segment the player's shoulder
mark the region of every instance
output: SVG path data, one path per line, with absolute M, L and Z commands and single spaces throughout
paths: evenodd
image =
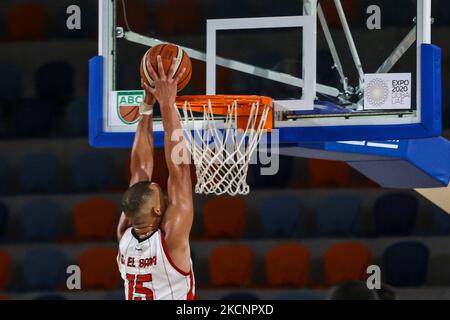
M 124 233 L 119 243 L 120 243 L 120 247 L 122 247 L 122 245 L 126 245 L 128 243 L 133 240 L 132 229 L 130 226 Z

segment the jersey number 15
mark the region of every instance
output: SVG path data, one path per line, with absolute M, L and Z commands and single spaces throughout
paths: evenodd
M 130 274 L 126 274 L 126 278 L 128 282 L 128 295 L 127 300 L 141 300 L 144 295 L 146 300 L 153 300 L 153 293 L 151 289 L 144 287 L 143 283 L 148 283 L 152 281 L 152 274 L 136 275 Z

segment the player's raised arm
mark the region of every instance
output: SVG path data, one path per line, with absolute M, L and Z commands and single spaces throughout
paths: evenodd
M 187 153 L 181 132 L 181 125 L 179 120 L 178 113 L 174 106 L 177 92 L 177 84 L 184 74 L 185 69 L 181 70 L 174 78 L 176 61 L 175 58 L 166 76 L 162 63 L 161 56 L 157 56 L 158 68 L 158 74 L 149 66 L 149 71 L 152 77 L 155 81 L 155 88 L 150 91 L 159 102 L 163 121 L 164 131 L 165 157 L 169 171 L 168 190 L 168 206 L 163 219 L 161 226 L 166 235 L 166 242 L 173 260 L 181 267 L 187 270 L 189 269 L 189 248 L 189 235 L 193 220 L 193 208 L 192 189 L 189 164 L 185 161 L 180 163 L 180 157 L 186 157 Z
M 141 116 L 137 128 L 131 153 L 130 168 L 131 176 L 129 186 L 131 186 L 140 181 L 151 181 L 154 164 L 153 157 L 153 118 L 152 114 L 153 110 L 153 106 L 155 99 L 143 82 L 142 86 L 145 91 L 145 97 L 144 102 L 140 107 L 140 112 Z M 124 213 L 122 213 L 118 224 L 117 233 L 118 240 L 120 240 L 123 234 L 130 225 Z

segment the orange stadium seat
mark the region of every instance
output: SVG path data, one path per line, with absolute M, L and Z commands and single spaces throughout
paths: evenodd
M 203 221 L 205 238 L 213 239 L 222 238 L 235 239 L 239 239 L 243 234 L 245 223 L 245 212 L 246 210 L 244 201 L 240 197 L 221 196 L 212 198 L 206 202 L 203 208 Z
M 287 243 L 285 244 L 280 244 L 273 247 L 268 251 L 265 257 L 265 266 L 268 285 L 272 287 L 290 287 L 301 288 L 306 287 L 308 280 L 310 258 L 310 254 L 306 247 L 300 244 L 294 243 Z
M 114 239 L 117 221 L 117 207 L 115 203 L 106 199 L 95 198 L 80 202 L 75 208 L 74 216 L 75 224 L 76 236 L 78 240 L 84 241 L 101 240 L 106 241 Z
M 1 250 L 0 251 L 0 291 L 2 291 L 6 289 L 10 281 L 11 267 L 11 258 L 8 252 Z
M 367 268 L 369 264 L 370 254 L 368 247 L 362 244 L 355 242 L 348 242 L 346 243 L 340 243 L 329 248 L 325 254 L 325 272 L 328 286 L 333 286 L 338 283 L 341 282 L 353 280 L 359 280 L 363 281 L 367 279 Z
M 350 167 L 346 163 L 335 161 L 313 159 L 309 159 L 309 170 L 310 182 L 312 187 L 344 187 L 349 186 L 350 182 Z
M 234 245 L 225 245 L 217 247 L 210 253 L 209 260 L 209 268 L 211 284 L 215 287 L 248 287 L 251 282 L 253 266 L 253 254 L 249 246 L 236 244 Z
M 82 272 L 81 283 L 83 289 L 87 290 L 100 289 L 109 290 L 118 288 L 120 276 L 119 275 L 118 268 L 116 260 L 118 252 L 119 251 L 115 248 L 102 247 L 104 248 L 94 248 L 84 251 L 81 255 L 79 261 Z
M 7 28 L 10 40 L 15 41 L 34 41 L 43 39 L 48 23 L 45 7 L 37 3 L 22 3 L 11 8 L 7 15 Z

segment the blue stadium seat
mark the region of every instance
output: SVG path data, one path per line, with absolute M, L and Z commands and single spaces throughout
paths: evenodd
M 92 151 L 90 152 L 86 152 L 81 154 L 76 157 L 73 166 L 73 180 L 75 189 L 80 192 L 93 192 L 106 191 L 111 184 L 114 173 L 115 175 L 113 161 L 109 154 L 101 151 Z
M 410 241 L 408 242 L 402 242 L 391 245 L 384 251 L 384 272 L 387 284 L 394 286 L 405 287 L 415 287 L 424 285 L 427 277 L 429 257 L 429 250 L 426 245 L 419 242 Z
M 21 101 L 18 106 L 15 116 L 15 123 L 16 135 L 19 137 L 47 137 L 52 133 L 53 115 L 51 105 L 47 102 L 37 99 L 28 98 Z
M 302 290 L 300 291 L 288 291 L 281 294 L 277 297 L 277 300 L 324 300 L 324 296 L 316 292 Z
M 39 99 L 49 102 L 55 107 L 61 107 L 63 106 L 72 99 L 74 93 L 75 73 L 74 67 L 66 61 L 52 61 L 38 67 L 34 77 L 36 94 Z M 54 110 L 57 111 L 62 110 L 59 108 Z
M 442 209 L 438 207 L 434 207 L 436 208 L 433 208 L 433 233 L 437 235 L 449 235 L 450 233 L 450 214 L 446 212 Z
M 220 300 L 260 300 L 260 298 L 256 295 L 251 293 L 243 292 L 233 292 L 235 293 L 231 293 L 227 294 L 220 298 Z
M 294 161 L 293 157 L 283 156 L 279 156 L 278 161 L 278 169 L 276 174 L 263 174 L 261 170 L 267 170 L 272 166 L 273 170 L 277 168 L 273 165 L 269 164 L 265 165 L 257 164 L 249 167 L 249 176 L 252 180 L 251 184 L 254 189 L 274 189 L 287 188 L 292 179 L 292 169 Z M 273 160 L 272 156 L 268 157 Z
M 0 158 L 0 194 L 3 194 L 8 193 L 9 185 L 9 170 L 8 165 L 5 160 L 4 160 Z
M 29 241 L 48 241 L 57 239 L 59 236 L 63 235 L 64 229 L 64 215 L 60 206 L 55 202 L 48 200 L 32 200 L 24 205 L 19 212 L 18 221 L 21 231 L 20 233 L 24 240 Z
M 79 98 L 69 103 L 66 109 L 65 118 L 65 124 L 64 128 L 66 136 L 71 137 L 78 137 L 87 135 L 88 129 L 87 101 L 84 97 L 83 99 Z
M 418 211 L 418 199 L 415 197 L 407 193 L 390 193 L 382 196 L 376 200 L 374 207 L 374 219 L 376 231 L 376 235 L 381 236 L 406 236 L 412 234 L 415 228 Z
M 24 281 L 24 285 L 27 290 L 51 290 L 57 288 L 63 281 L 65 279 L 67 263 L 66 258 L 62 252 L 58 249 L 53 247 L 49 247 L 45 248 L 36 248 L 27 252 L 24 258 L 22 266 L 22 276 Z
M 18 170 L 20 190 L 25 193 L 53 193 L 60 190 L 61 174 L 58 160 L 55 155 L 48 153 L 33 153 L 25 156 L 21 159 Z
M 296 195 L 277 195 L 263 201 L 259 209 L 260 211 L 260 220 L 262 231 L 264 237 L 292 237 L 298 229 L 302 218 L 302 202 Z
M 0 240 L 3 240 L 5 237 L 7 231 L 9 219 L 9 209 L 7 205 L 5 203 L 1 202 L 0 202 Z
M 11 64 L 0 63 L 0 74 L 5 75 L 0 78 L 0 105 L 5 105 L 10 106 L 17 103 L 22 97 L 23 93 L 23 78 L 22 71 L 19 66 Z
M 352 236 L 355 232 L 356 223 L 360 210 L 360 202 L 356 197 L 349 195 L 333 195 L 321 200 L 317 210 L 316 219 L 319 230 L 321 236 Z

